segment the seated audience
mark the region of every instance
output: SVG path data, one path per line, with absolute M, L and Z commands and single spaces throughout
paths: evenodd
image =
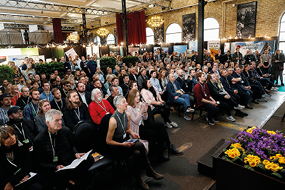
M 110 151 L 108 151 L 110 156 L 116 159 L 121 158 L 126 158 L 133 155 L 135 160 L 134 168 L 136 181 L 143 189 L 149 189 L 148 185 L 141 179 L 141 166 L 144 166 L 146 170 L 146 175 L 153 178 L 157 180 L 162 179 L 164 176 L 154 171 L 149 162 L 148 158 L 146 154 L 146 150 L 144 146 L 139 140 L 135 142 L 125 142 L 131 138 L 135 139 L 139 139 L 141 137 L 137 133 L 133 132 L 130 128 L 130 122 L 131 118 L 129 113 L 125 111 L 127 110 L 127 105 L 128 105 L 124 96 L 118 96 L 114 98 L 114 103 L 117 108 L 115 112 L 110 119 L 106 142 L 109 145 Z
M 146 120 L 148 116 L 147 110 L 148 105 L 140 101 L 140 92 L 136 89 L 134 89 L 130 91 L 128 98 L 128 105 L 127 111 L 130 115 L 130 129 L 134 132 L 140 135 L 141 139 L 144 139 L 154 143 L 157 144 L 158 158 L 159 161 L 167 161 L 169 160 L 169 156 L 164 156 L 165 144 L 168 149 L 169 154 L 178 155 L 180 155 L 184 153 L 182 152 L 178 152 L 180 151 L 176 150 L 173 144 L 171 144 L 168 134 L 162 123 L 157 122 L 151 123 L 146 123 L 142 120 Z
M 47 80 L 43 80 L 42 83 L 42 87 L 44 91 L 44 93 L 43 91 L 40 95 L 40 100 L 46 99 L 47 100 L 50 102 L 52 101 L 54 97 L 53 97 L 51 92 L 50 90 L 50 86 L 48 81 Z
M 61 113 L 66 106 L 66 102 L 65 98 L 63 98 L 61 97 L 61 93 L 59 89 L 55 88 L 53 90 L 52 88 L 51 94 L 52 92 L 54 99 L 50 102 L 51 108 L 51 109 L 55 109 L 61 111 Z
M 145 79 L 148 79 L 146 71 L 146 69 L 141 69 L 140 72 L 140 76 L 138 76 L 138 81 L 137 81 L 139 89 L 143 88 L 142 87 L 142 84 Z
M 73 131 L 76 125 L 81 122 L 86 121 L 91 121 L 91 118 L 86 105 L 80 101 L 77 91 L 73 90 L 72 90 L 68 92 L 66 98 L 66 106 L 63 110 L 63 116 L 65 124 L 71 131 Z
M 38 175 L 28 180 L 30 171 L 32 172 L 33 165 L 33 161 L 30 153 L 27 147 L 23 145 L 20 141 L 18 141 L 16 136 L 15 131 L 11 126 L 3 125 L 0 128 L 0 140 L 1 138 L 0 144 L 1 148 L 0 149 L 0 188 L 6 190 L 10 190 L 17 189 L 22 190 L 29 189 L 40 190 L 47 189 L 51 189 L 48 184 L 44 184 L 40 176 Z
M 25 106 L 29 103 L 30 103 L 29 88 L 25 86 L 25 88 L 24 86 L 21 90 L 22 94 L 21 95 L 16 102 L 16 106 L 18 106 L 22 109 L 20 110 L 23 110 Z
M 102 86 L 102 84 L 99 79 L 95 79 L 93 82 L 93 86 L 94 88 L 92 90 L 95 88 L 99 89 L 101 92 L 104 98 L 105 99 L 106 99 L 110 96 L 107 94 L 107 90 Z
M 152 86 L 151 80 L 147 79 L 143 82 L 141 93 L 144 102 L 145 102 L 150 106 L 152 111 L 154 115 L 158 113 L 159 114 L 160 114 L 164 121 L 164 125 L 168 128 L 176 127 L 177 129 L 178 125 L 174 122 L 170 121 L 169 117 L 170 115 L 170 107 L 162 100 L 160 95 L 156 88 Z
M 86 92 L 85 85 L 82 83 L 77 83 L 76 85 L 76 89 L 78 93 L 80 101 L 83 102 L 88 108 L 88 106 L 91 102 L 91 93 L 87 91 Z
M 45 120 L 45 113 L 51 109 L 50 102 L 45 99 L 44 99 L 39 102 L 39 111 L 38 115 L 34 118 L 35 123 L 38 133 L 40 133 L 45 129 L 47 129 L 47 126 Z
M 61 112 L 55 109 L 51 109 L 45 114 L 46 122 L 48 128 L 43 131 L 35 138 L 34 143 L 34 157 L 37 164 L 38 173 L 42 174 L 52 185 L 63 188 L 67 186 L 76 189 L 84 189 L 87 187 L 91 174 L 88 173 L 88 170 L 93 163 L 94 163 L 94 159 L 91 155 L 74 169 L 57 172 L 56 171 L 70 164 L 76 159 L 81 158 L 85 153 L 78 153 L 75 146 L 72 133 L 68 128 L 62 126 L 62 119 Z M 78 96 L 75 91 L 71 91 L 71 94 L 74 94 Z M 69 96 L 69 92 L 67 96 Z
M 114 109 L 113 108 L 107 100 L 103 99 L 103 97 L 101 91 L 98 89 L 93 89 L 91 95 L 92 101 L 89 106 L 88 109 L 93 122 L 99 125 L 103 117 L 108 114 L 112 114 L 114 113 Z
M 11 90 L 11 95 L 10 93 L 11 97 L 12 105 L 14 105 L 15 107 L 16 103 L 16 102 L 21 95 L 21 92 L 20 94 L 19 89 L 17 85 L 12 85 Z
M 39 110 L 38 104 L 40 99 L 40 94 L 38 90 L 39 89 L 32 89 L 31 91 L 30 89 L 30 94 L 31 102 L 24 107 L 23 113 L 24 119 L 34 120 L 35 116 L 38 114 Z
M 119 94 L 122 95 L 123 95 L 123 91 L 121 87 L 119 85 L 119 79 L 116 77 L 114 77 L 111 82 L 111 85 L 113 85 L 117 86 L 119 90 Z M 107 89 L 107 92 L 110 97 L 111 93 L 109 89 Z
M 70 82 L 69 81 L 65 81 L 62 83 L 61 96 L 64 98 L 66 98 L 67 95 L 70 90 Z
M 0 125 L 2 125 L 9 121 L 8 113 L 7 113 L 9 108 L 10 108 L 13 106 L 11 105 L 12 103 L 10 94 L 6 93 L 4 93 L 0 96 L 0 100 L 2 107 L 0 109 Z
M 113 103 L 114 98 L 119 95 L 119 91 L 117 86 L 111 85 L 110 84 L 109 89 L 111 93 L 111 96 L 108 97 L 107 100 L 113 108 L 115 111 L 116 108 Z
M 129 84 L 129 75 L 126 75 L 126 74 L 122 76 L 122 82 L 120 86 L 122 89 L 124 97 L 125 95 L 126 97 L 127 92 L 128 94 Z
M 192 120 L 191 119 L 188 114 L 188 113 L 192 112 L 196 111 L 195 110 L 191 108 L 190 101 L 190 99 L 188 95 L 183 93 L 185 92 L 183 91 L 182 91 L 180 86 L 178 82 L 176 81 L 174 76 L 173 74 L 169 74 L 169 81 L 167 85 L 167 89 L 169 97 L 168 100 L 172 103 L 176 103 L 183 104 L 184 108 L 184 119 L 188 120 Z

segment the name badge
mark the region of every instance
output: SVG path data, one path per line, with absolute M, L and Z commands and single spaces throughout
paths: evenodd
M 126 132 L 123 136 L 123 139 L 127 138 L 126 137 Z
M 58 161 L 58 157 L 54 157 L 53 160 L 53 162 L 57 162 Z
M 205 95 L 206 96 L 207 96 L 206 92 Z
M 110 114 L 111 113 L 107 112 L 106 115 Z
M 24 141 L 23 139 L 23 143 L 27 143 L 25 144 L 29 143 L 29 139 L 25 139 Z

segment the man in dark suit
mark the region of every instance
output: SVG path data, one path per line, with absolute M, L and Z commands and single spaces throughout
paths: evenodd
M 65 57 L 61 57 L 60 64 L 61 62 L 64 66 L 64 70 L 66 71 L 67 69 L 71 69 L 71 66 L 69 62 L 66 62 Z
M 188 113 L 192 112 L 196 111 L 195 110 L 191 108 L 190 101 L 190 99 L 188 95 L 183 93 L 184 92 L 181 88 L 178 82 L 174 80 L 176 79 L 175 78 L 173 74 L 169 74 L 169 81 L 167 85 L 167 89 L 169 96 L 168 100 L 172 103 L 176 103 L 183 104 L 184 106 L 184 118 L 187 120 L 191 120 L 191 119 L 188 114 Z
M 51 92 L 54 98 L 50 103 L 52 109 L 57 109 L 55 110 L 64 111 L 62 110 L 66 107 L 66 103 L 65 98 L 63 98 L 61 97 L 61 93 L 59 89 L 55 88 L 51 90 Z
M 128 75 L 124 75 L 123 78 L 123 83 L 120 85 L 123 91 L 123 94 L 125 97 L 129 89 L 129 76 Z
M 37 166 L 38 172 L 55 186 L 62 188 L 68 184 L 72 186 L 72 185 L 76 184 L 78 189 L 86 189 L 88 183 L 90 183 L 88 170 L 94 162 L 94 158 L 90 155 L 74 169 L 70 169 L 63 171 L 55 172 L 72 163 L 75 159 L 79 159 L 86 153 L 78 153 L 73 138 L 72 132 L 67 128 L 62 126 L 62 119 L 61 112 L 54 109 L 50 109 L 45 115 L 48 128 L 43 131 L 35 138 L 34 143 L 34 156 Z
M 137 81 L 138 77 L 139 76 L 135 74 L 135 67 L 132 67 L 131 70 L 131 72 L 129 76 L 129 80 L 132 81 Z
M 19 141 L 23 143 L 25 145 L 31 150 L 32 150 L 34 140 L 38 133 L 34 123 L 34 121 L 25 119 L 23 119 L 23 115 L 21 110 L 20 107 L 16 106 L 9 108 L 8 112 L 7 113 L 10 120 L 6 123 L 8 125 L 14 128 L 16 136 L 17 136 Z
M 85 90 L 85 85 L 82 83 L 77 83 L 76 85 L 76 89 L 78 93 L 80 101 L 84 103 L 85 103 L 86 106 L 88 107 L 88 106 L 91 102 L 92 101 L 91 98 L 91 93 Z
M 197 51 L 195 51 L 193 56 L 191 58 L 192 61 L 197 62 L 198 58 Z

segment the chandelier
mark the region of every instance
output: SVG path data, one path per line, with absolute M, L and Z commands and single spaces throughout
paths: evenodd
M 148 25 L 152 26 L 150 27 L 155 27 L 155 28 L 159 27 L 163 24 L 164 20 L 159 16 L 154 16 L 152 17 L 147 21 Z
M 97 30 L 97 34 L 100 36 L 107 36 L 109 33 L 110 32 L 106 29 L 104 28 L 100 28 Z
M 74 32 L 72 33 L 66 38 L 72 42 L 77 42 L 79 40 L 79 36 L 77 32 Z

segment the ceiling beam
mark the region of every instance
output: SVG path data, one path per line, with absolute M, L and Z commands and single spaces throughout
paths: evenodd
M 66 13 L 82 14 L 84 11 L 86 15 L 91 15 L 104 16 L 108 14 L 117 13 L 114 11 L 106 10 L 90 8 L 80 7 L 81 6 L 76 7 L 74 6 L 60 5 L 52 3 L 34 2 L 22 0 L 1 0 L 0 2 L 0 6 L 3 7 L 7 7 L 19 9 L 28 9 L 44 11 L 48 11 Z
M 131 1 L 145 4 L 158 6 L 166 8 L 173 8 L 168 6 L 170 5 L 162 5 L 158 3 L 157 0 L 153 1 L 149 0 L 128 0 Z M 162 2 L 166 2 L 164 1 L 162 1 L 160 0 L 160 3 Z M 171 1 L 166 1 L 168 2 L 169 2 Z

